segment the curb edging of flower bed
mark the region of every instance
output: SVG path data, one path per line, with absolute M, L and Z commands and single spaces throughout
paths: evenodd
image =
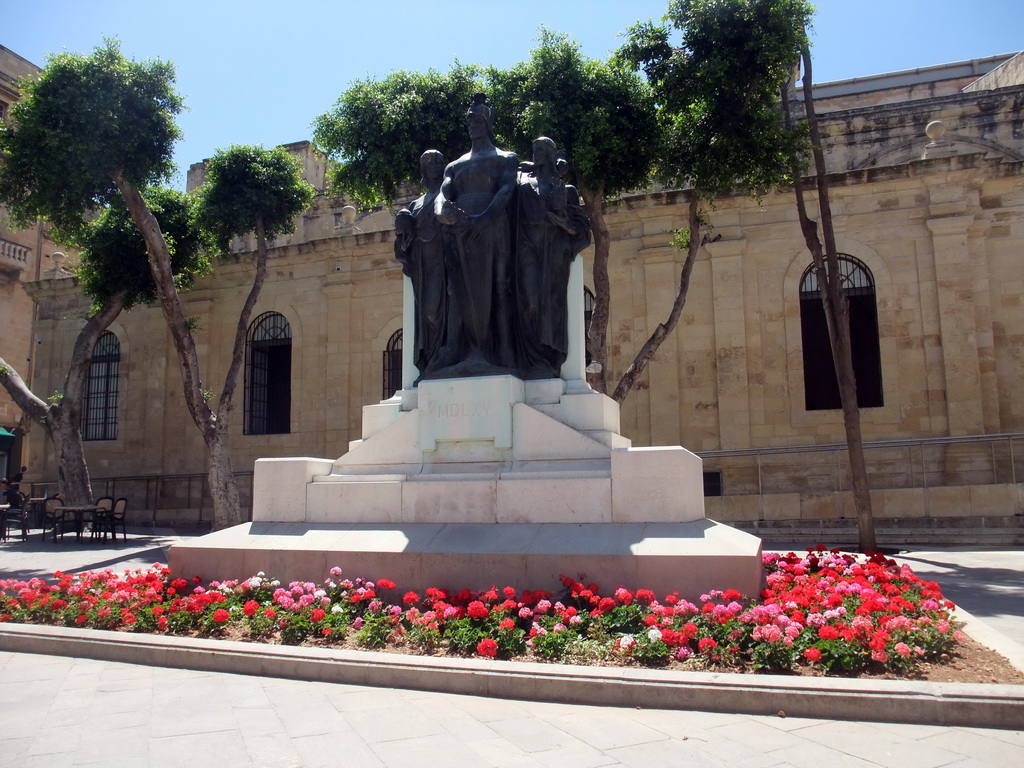
M 259 644 L 222 640 L 134 634 L 96 630 L 5 623 L 0 628 L 0 651 L 43 654 L 196 670 L 345 684 L 391 687 L 493 697 L 589 705 L 720 712 L 843 720 L 875 721 L 950 726 L 1019 729 L 1024 705 L 1024 686 L 692 672 L 624 667 L 593 667 L 450 657 L 426 657 L 393 653 Z

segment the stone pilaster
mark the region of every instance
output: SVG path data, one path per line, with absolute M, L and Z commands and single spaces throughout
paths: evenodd
M 974 294 L 977 275 L 969 249 L 968 232 L 975 220 L 974 215 L 950 215 L 926 220 L 926 224 L 931 231 L 936 275 L 936 295 L 938 307 L 949 430 L 950 435 L 979 434 L 985 432 L 984 413 L 981 396 L 982 382 Z
M 708 242 L 705 246 L 711 254 L 712 289 L 714 306 L 716 361 L 720 447 L 724 449 L 746 447 L 751 444 L 750 428 L 751 422 L 748 371 L 748 344 L 746 327 L 742 254 L 747 243 L 744 238 Z

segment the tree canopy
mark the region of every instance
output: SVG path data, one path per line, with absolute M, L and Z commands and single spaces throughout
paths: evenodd
M 0 171 L 0 201 L 7 206 L 15 225 L 28 225 L 40 217 L 53 223 L 58 239 L 70 240 L 82 234 L 85 210 L 107 206 L 118 194 L 112 174 L 117 173 L 139 188 L 167 179 L 172 168 L 172 148 L 181 134 L 173 118 L 184 106 L 173 87 L 174 65 L 158 60 L 138 62 L 125 59 L 117 42 L 109 39 L 90 56 L 68 53 L 52 55 L 38 80 L 21 82 L 23 99 L 12 107 L 10 121 L 0 125 L 0 150 L 7 154 Z
M 626 69 L 584 56 L 578 44 L 562 34 L 543 29 L 529 59 L 508 70 L 489 69 L 487 73 L 488 86 L 497 114 L 495 127 L 500 139 L 527 160 L 532 140 L 541 135 L 550 137 L 568 157 L 572 175 L 577 184 L 589 189 L 599 189 L 610 195 L 644 185 L 649 179 L 653 160 L 661 143 L 651 90 L 641 78 Z
M 800 136 L 785 129 L 779 104 L 780 88 L 792 77 L 804 46 L 812 9 L 806 0 L 670 0 L 664 23 L 645 22 L 631 28 L 617 58 L 643 70 L 654 89 L 666 135 L 665 151 L 658 172 L 666 182 L 691 185 L 699 196 L 706 199 L 733 189 L 772 189 L 791 180 L 791 156 Z M 675 33 L 682 39 L 673 45 Z
M 83 249 L 76 272 L 83 290 L 98 305 L 102 305 L 119 293 L 124 292 L 123 305 L 126 310 L 140 304 L 149 304 L 156 300 L 156 288 L 147 259 L 146 245 L 122 199 L 118 195 L 78 242 Z M 171 268 L 179 289 L 188 289 L 193 285 L 195 277 L 208 272 L 210 267 L 203 235 L 198 228 L 195 198 L 165 187 L 153 187 L 143 191 L 146 204 L 155 215 L 168 242 L 171 255 Z
M 218 150 L 206 164 L 206 181 L 198 191 L 200 221 L 220 251 L 226 252 L 233 237 L 256 231 L 261 225 L 266 238 L 294 231 L 294 217 L 310 206 L 316 191 L 302 177 L 301 162 L 283 148 L 265 149 L 259 146 L 235 145 L 226 150 Z
M 418 168 L 420 155 L 427 149 L 438 149 L 449 162 L 464 152 L 467 142 L 463 114 L 478 86 L 479 73 L 476 67 L 456 63 L 448 73 L 441 73 L 432 69 L 425 73 L 397 71 L 380 80 L 359 80 L 343 93 L 331 110 L 317 117 L 314 123 L 314 142 L 335 161 L 331 179 L 334 189 L 350 193 L 363 204 L 370 205 L 393 200 L 400 184 L 412 179 Z

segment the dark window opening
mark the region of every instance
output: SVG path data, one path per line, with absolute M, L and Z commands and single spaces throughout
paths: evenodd
M 589 332 L 596 299 L 594 293 L 588 288 L 584 286 L 584 332 L 585 354 L 585 362 L 588 366 L 592 361 L 592 356 Z
M 853 363 L 859 408 L 878 407 L 883 406 L 883 393 L 877 311 L 874 282 L 870 272 L 864 264 L 850 256 L 842 255 L 839 261 L 843 291 L 848 300 Z M 800 302 L 804 373 L 805 404 L 806 410 L 828 410 L 841 408 L 839 389 L 832 356 L 831 344 L 818 286 L 818 280 L 811 267 L 805 272 L 800 285 Z
M 245 400 L 245 434 L 290 434 L 291 373 L 292 341 L 290 327 L 286 319 L 278 313 L 269 312 L 262 315 L 251 324 L 247 346 Z
M 723 479 L 721 470 L 704 470 L 703 475 L 703 486 L 704 490 L 703 495 L 706 497 L 719 497 L 723 496 Z
M 390 399 L 402 387 L 402 363 L 403 341 L 403 331 L 400 329 L 391 336 L 383 353 L 382 382 L 382 392 L 384 400 Z
M 90 361 L 83 413 L 83 439 L 88 441 L 99 440 L 113 440 L 117 438 L 118 426 L 117 412 L 119 397 L 120 345 L 116 336 L 109 331 L 102 334 L 94 347 Z

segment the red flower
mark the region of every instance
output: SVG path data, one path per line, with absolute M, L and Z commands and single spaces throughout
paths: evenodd
M 227 621 L 230 616 L 229 612 L 225 609 L 217 609 L 213 614 L 212 618 L 215 622 L 219 623 L 223 623 Z
M 482 656 L 491 658 L 495 658 L 497 656 L 498 648 L 496 641 L 490 638 L 485 638 L 477 644 L 477 653 Z
M 699 652 L 704 653 L 718 647 L 717 643 L 713 638 L 704 637 L 698 643 L 698 648 Z
M 311 613 L 311 618 L 314 623 L 319 623 L 325 618 L 326 614 L 325 610 L 321 608 L 315 608 Z
M 655 594 L 652 590 L 641 588 L 636 591 L 636 600 L 642 604 L 649 605 L 656 600 Z
M 243 612 L 246 617 L 250 617 L 254 615 L 259 609 L 259 603 L 254 600 L 249 600 L 244 604 L 243 608 Z
M 734 589 L 729 589 L 724 592 L 722 598 L 724 602 L 731 602 L 740 600 L 742 596 L 740 592 Z
M 489 614 L 489 609 L 480 601 L 476 600 L 471 602 L 470 602 L 467 608 L 467 615 L 473 619 L 485 619 Z
M 418 594 L 412 591 L 408 591 L 403 597 L 403 602 L 407 605 L 413 605 L 419 602 L 421 598 Z
M 503 630 L 512 630 L 515 626 L 515 622 L 510 618 L 504 618 L 500 623 L 500 628 Z
M 819 649 L 812 647 L 804 651 L 803 656 L 809 661 L 813 663 L 819 661 L 821 657 L 821 652 Z
M 134 614 L 128 611 L 127 611 L 122 614 L 122 620 L 123 624 L 128 625 L 132 624 L 137 620 Z
M 611 598 L 605 597 L 600 600 L 598 604 L 597 609 L 600 613 L 605 613 L 609 612 L 615 608 L 615 601 Z
M 818 631 L 818 636 L 824 640 L 834 640 L 839 638 L 839 633 L 837 629 L 830 625 L 822 625 Z
M 376 583 L 380 589 L 389 590 L 395 589 L 396 585 L 395 582 L 385 578 L 379 579 Z
M 272 608 L 268 607 L 263 611 L 263 615 L 267 618 L 273 619 L 276 615 L 276 610 Z

